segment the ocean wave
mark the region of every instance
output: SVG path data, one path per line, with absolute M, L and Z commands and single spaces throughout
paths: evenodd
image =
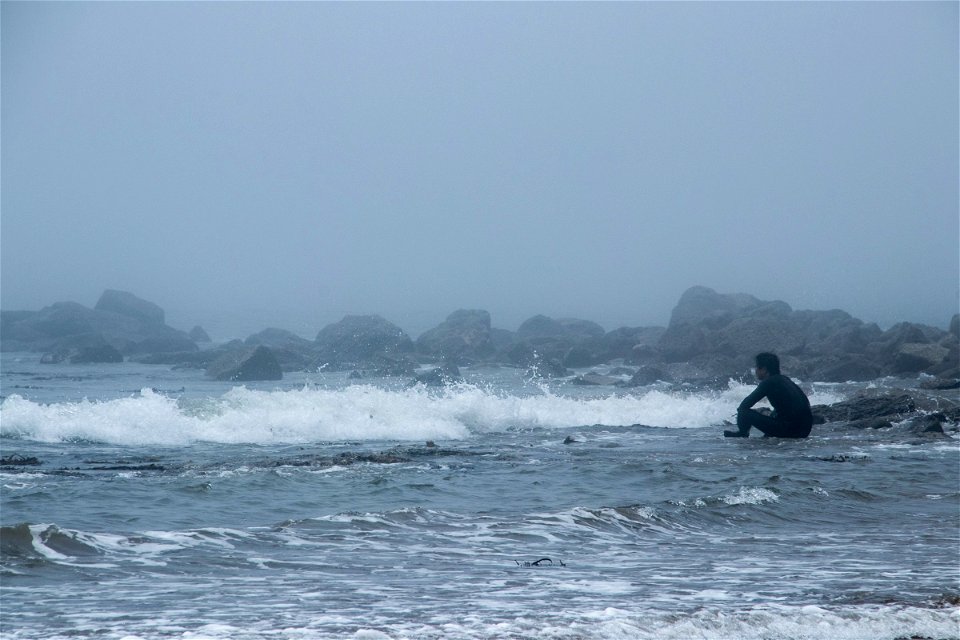
M 357 385 L 338 390 L 312 388 L 266 391 L 237 387 L 219 397 L 198 399 L 172 398 L 149 389 L 128 397 L 110 400 L 41 404 L 14 394 L 0 403 L 0 436 L 49 442 L 74 441 L 129 445 L 181 445 L 196 442 L 235 443 L 298 443 L 328 441 L 405 440 L 463 440 L 480 433 L 530 428 L 567 428 L 581 425 L 626 426 L 637 424 L 660 427 L 693 428 L 717 425 L 732 417 L 745 388 L 732 382 L 728 390 L 718 393 L 669 393 L 658 390 L 583 398 L 544 392 L 528 395 L 514 395 L 465 384 L 436 391 L 417 387 L 393 391 L 369 385 Z

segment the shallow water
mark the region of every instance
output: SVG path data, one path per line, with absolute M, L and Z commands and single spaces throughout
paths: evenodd
M 2 454 L 35 457 L 40 464 L 0 468 L 2 567 L 0 629 L 4 638 L 844 638 L 959 637 L 960 443 L 956 438 L 906 438 L 894 432 L 818 427 L 808 441 L 724 440 L 721 426 L 750 388 L 733 383 L 721 391 L 585 388 L 562 381 L 537 383 L 510 369 L 464 370 L 467 384 L 441 390 L 411 389 L 399 380 L 353 384 L 340 374 L 305 374 L 245 388 L 204 380 L 199 372 L 129 364 L 82 367 L 38 364 L 35 356 L 4 354 L 0 438 Z M 838 401 L 864 385 L 806 385 L 815 403 Z

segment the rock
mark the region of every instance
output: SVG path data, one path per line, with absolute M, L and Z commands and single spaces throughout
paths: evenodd
M 570 318 L 561 318 L 556 321 L 560 326 L 566 336 L 584 339 L 599 338 L 605 335 L 605 331 L 602 326 L 593 321 Z
M 605 362 L 602 358 L 598 357 L 596 353 L 585 347 L 581 346 L 574 346 L 567 351 L 562 360 L 562 364 L 566 367 L 573 368 L 581 368 L 593 366 Z
M 493 354 L 495 350 L 491 327 L 490 313 L 483 310 L 465 310 L 461 309 L 450 314 L 443 323 L 421 335 L 416 342 L 417 351 L 430 357 L 462 363 L 487 358 Z
M 123 350 L 126 354 L 159 353 L 168 353 L 194 351 L 198 349 L 195 343 L 182 333 L 171 329 L 170 331 L 146 337 L 141 340 L 128 342 Z
M 310 369 L 317 356 L 316 344 L 289 331 L 276 328 L 269 328 L 247 337 L 244 344 L 250 347 L 261 345 L 269 347 L 274 354 L 284 371 L 301 371 Z
M 378 315 L 369 316 L 347 316 L 339 322 L 327 326 L 319 332 L 315 341 L 316 355 L 315 366 L 328 366 L 333 370 L 360 368 L 379 356 L 394 356 L 413 353 L 414 347 L 413 342 L 402 330 Z
M 211 342 L 211 338 L 207 333 L 201 326 L 197 325 L 192 328 L 188 333 L 189 338 L 196 343 L 200 343 Z
M 816 381 L 827 382 L 867 381 L 875 379 L 880 376 L 880 369 L 863 355 L 852 354 L 815 360 L 812 365 L 809 377 Z
M 152 324 L 165 325 L 165 313 L 159 306 L 151 302 L 141 299 L 129 292 L 114 290 L 105 290 L 93 309 L 97 311 L 109 311 Z
M 58 364 L 64 362 L 70 355 L 70 350 L 58 350 L 52 352 L 44 353 L 40 359 L 40 364 Z
M 955 377 L 951 378 L 939 377 L 921 382 L 920 388 L 928 390 L 945 390 L 960 389 L 960 379 Z
M 262 345 L 274 348 L 312 349 L 316 344 L 311 341 L 286 330 L 275 328 L 267 328 L 255 334 L 250 335 L 244 342 L 247 346 L 257 346 Z
M 508 330 L 495 328 L 491 328 L 491 342 L 495 351 L 503 351 L 509 348 L 515 341 L 515 333 Z
M 914 434 L 945 434 L 943 424 L 948 420 L 943 413 L 932 413 L 913 418 L 904 423 L 902 427 Z
M 515 337 L 516 342 L 503 352 L 503 357 L 512 362 L 516 362 L 516 345 L 527 345 L 520 350 L 528 347 L 538 354 L 543 362 L 554 361 L 562 367 L 580 368 L 601 364 L 611 359 L 607 347 L 603 341 L 605 334 L 602 326 L 590 321 L 568 318 L 556 320 L 543 315 L 538 315 L 530 318 L 520 325 Z
M 899 420 L 905 415 L 910 414 L 917 409 L 917 403 L 911 395 L 903 393 L 896 393 L 875 395 L 865 393 L 848 400 L 830 405 L 817 405 L 812 408 L 812 412 L 816 415 L 822 416 L 827 422 L 851 422 L 874 418 L 886 418 L 890 420 Z
M 40 460 L 32 456 L 24 456 L 20 454 L 12 454 L 10 455 L 0 457 L 0 466 L 37 466 L 42 464 Z
M 911 343 L 901 344 L 893 359 L 892 370 L 895 374 L 908 373 L 916 373 L 927 370 L 943 362 L 949 355 L 949 349 L 938 344 L 928 343 Z
M 535 378 L 555 378 L 568 376 L 570 373 L 557 359 L 544 358 L 536 355 L 528 365 L 528 373 Z
M 930 336 L 936 329 L 906 322 L 902 322 L 895 325 L 885 332 L 877 339 L 868 345 L 865 352 L 876 361 L 891 364 L 900 352 L 902 346 L 908 344 L 926 344 L 931 342 Z
M 883 417 L 870 417 L 857 420 L 849 421 L 848 426 L 859 429 L 882 429 L 892 427 L 892 423 L 891 420 Z
M 124 301 L 131 302 L 126 296 L 105 295 L 101 300 L 103 309 L 95 310 L 73 302 L 58 302 L 35 313 L 5 318 L 4 331 L 0 339 L 28 351 L 49 352 L 65 349 L 72 350 L 108 343 L 123 354 L 137 354 L 152 352 L 197 351 L 197 346 L 186 334 L 155 321 L 163 311 L 149 310 L 156 306 L 143 301 L 141 313 L 125 308 L 126 313 L 109 310 Z M 138 303 L 132 302 L 132 307 L 139 308 Z
M 710 349 L 707 334 L 703 328 L 690 324 L 682 324 L 668 327 L 656 346 L 666 362 L 683 362 Z
M 789 358 L 796 359 L 790 364 L 793 371 L 824 381 L 868 380 L 887 375 L 923 372 L 937 374 L 960 365 L 956 337 L 934 327 L 910 323 L 901 323 L 884 332 L 874 324 L 867 324 L 840 310 L 818 311 L 795 311 L 782 301 L 767 302 L 745 294 L 719 294 L 705 287 L 693 287 L 683 294 L 671 317 L 671 322 L 653 350 L 646 350 L 652 364 L 660 354 L 662 363 L 678 363 L 713 357 L 730 358 L 738 368 L 747 364 L 754 354 L 765 350 L 777 353 L 783 362 Z
M 222 381 L 241 381 L 280 380 L 283 376 L 281 368 L 270 348 L 261 345 L 256 347 L 233 351 L 224 354 L 207 367 L 207 376 Z
M 955 338 L 960 339 L 960 314 L 954 314 L 952 317 L 949 325 L 948 332 L 954 336 Z
M 70 363 L 75 364 L 98 363 L 121 363 L 125 360 L 123 356 L 116 348 L 106 344 L 98 347 L 88 347 L 81 349 L 76 353 L 70 356 Z
M 672 312 L 667 331 L 678 327 L 694 325 L 703 326 L 712 329 L 717 329 L 727 325 L 732 319 L 762 304 L 757 298 L 746 294 L 720 294 L 709 288 L 701 286 L 694 286 L 683 293 L 677 305 Z
M 607 333 L 594 343 L 600 346 L 599 351 L 604 362 L 620 359 L 633 364 L 643 364 L 660 358 L 656 346 L 666 331 L 666 327 L 655 327 L 621 327 Z
M 559 360 L 545 355 L 540 352 L 530 344 L 526 342 L 522 342 L 515 345 L 507 352 L 506 356 L 511 363 L 527 368 L 529 373 L 535 377 L 547 378 L 554 377 L 564 377 L 570 374 Z
M 554 337 L 566 337 L 566 331 L 561 323 L 553 319 L 543 315 L 537 315 L 528 319 L 521 324 L 516 333 L 518 340 L 528 340 L 532 338 Z

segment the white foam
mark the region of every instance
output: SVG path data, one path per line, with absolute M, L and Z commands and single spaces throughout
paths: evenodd
M 762 504 L 768 502 L 775 502 L 779 501 L 779 497 L 771 490 L 759 487 L 752 488 L 744 487 L 740 487 L 739 493 L 725 496 L 720 500 L 729 505 L 754 504 Z
M 466 384 L 433 392 L 422 387 L 394 390 L 359 384 L 339 390 L 311 388 L 265 391 L 237 387 L 218 398 L 179 400 L 148 390 L 121 399 L 40 404 L 14 394 L 0 403 L 0 434 L 49 442 L 74 439 L 129 445 L 179 445 L 201 441 L 224 443 L 293 443 L 352 440 L 459 440 L 481 432 L 521 428 L 566 428 L 584 425 L 626 426 L 636 424 L 663 427 L 694 428 L 717 425 L 732 417 L 741 398 L 750 390 L 748 386 L 733 384 L 721 393 L 671 393 L 653 390 L 596 397 L 575 397 L 542 391 L 529 395 L 513 395 Z

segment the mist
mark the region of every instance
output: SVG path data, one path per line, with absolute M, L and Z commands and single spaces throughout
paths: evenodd
M 958 3 L 37 3 L 3 2 L 0 6 L 2 101 L 0 233 L 0 308 L 34 310 L 64 299 L 92 306 L 105 288 L 128 290 L 165 308 L 169 325 L 184 329 L 200 323 L 217 339 L 245 336 L 271 325 L 309 336 L 347 314 L 378 313 L 416 336 L 459 308 L 487 309 L 497 327 L 512 329 L 534 314 L 592 319 L 610 330 L 620 326 L 665 325 L 681 293 L 693 284 L 785 301 L 797 309 L 841 309 L 885 327 L 902 320 L 945 327 L 958 308 L 960 275 Z

